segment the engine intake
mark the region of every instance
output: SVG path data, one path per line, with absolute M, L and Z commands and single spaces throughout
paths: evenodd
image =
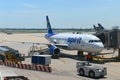
M 51 55 L 55 56 L 59 56 L 60 52 L 60 49 L 59 48 L 55 46 L 51 46 L 50 48 L 49 46 L 49 51 Z

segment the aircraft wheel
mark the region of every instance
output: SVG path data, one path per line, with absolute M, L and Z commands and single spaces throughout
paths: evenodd
M 81 57 L 83 56 L 83 51 L 78 51 L 78 56 L 82 56 Z
M 52 58 L 57 59 L 59 58 L 59 55 L 54 55 L 56 54 L 52 55 Z

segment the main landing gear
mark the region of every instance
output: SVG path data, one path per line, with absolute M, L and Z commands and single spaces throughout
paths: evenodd
M 78 56 L 83 57 L 84 55 L 83 56 L 83 51 L 78 51 L 77 55 L 78 53 Z

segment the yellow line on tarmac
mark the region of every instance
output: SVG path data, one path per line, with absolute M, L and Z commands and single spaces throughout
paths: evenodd
M 112 64 L 120 64 L 120 62 L 112 62 Z

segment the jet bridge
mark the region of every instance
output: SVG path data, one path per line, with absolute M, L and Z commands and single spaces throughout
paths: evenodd
M 103 43 L 105 47 L 105 48 L 109 49 L 112 48 L 116 50 L 118 49 L 118 56 L 120 59 L 120 29 L 114 29 L 110 30 L 103 30 L 98 32 L 97 31 L 95 35 L 100 38 Z

